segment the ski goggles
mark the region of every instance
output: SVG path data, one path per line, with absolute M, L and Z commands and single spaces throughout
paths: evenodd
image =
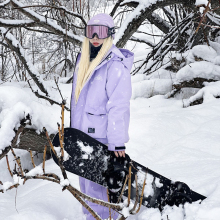
M 90 39 L 94 38 L 95 35 L 97 35 L 99 39 L 103 39 L 108 38 L 108 37 L 113 35 L 114 33 L 115 35 L 115 29 L 114 27 L 112 28 L 107 27 L 109 26 L 99 25 L 87 25 L 85 28 L 85 36 Z

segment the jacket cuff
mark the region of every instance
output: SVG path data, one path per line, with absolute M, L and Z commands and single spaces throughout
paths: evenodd
M 108 144 L 108 150 L 111 151 L 123 151 L 127 148 L 123 145 L 125 144 L 117 144 L 117 146 L 114 145 L 116 144 Z

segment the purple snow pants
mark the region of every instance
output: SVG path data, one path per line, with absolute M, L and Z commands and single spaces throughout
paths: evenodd
M 108 201 L 107 192 L 106 188 L 84 178 L 80 177 L 79 176 L 79 180 L 81 191 L 87 195 L 101 200 Z M 109 215 L 109 208 L 104 207 L 100 205 L 99 205 L 89 202 L 86 203 L 103 219 L 108 219 Z M 86 213 L 86 219 L 89 220 L 95 220 L 95 219 L 88 211 L 88 210 L 83 207 L 83 211 L 85 215 Z M 118 213 L 111 211 L 111 216 L 113 220 L 117 219 L 118 215 Z

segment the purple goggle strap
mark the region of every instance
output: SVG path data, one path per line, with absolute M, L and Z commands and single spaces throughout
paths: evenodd
M 99 39 L 104 39 L 114 34 L 115 32 L 114 26 L 113 28 L 109 28 L 108 26 L 100 25 L 87 25 L 85 29 L 85 36 L 90 39 L 92 39 L 94 36 L 94 34 L 97 34 Z

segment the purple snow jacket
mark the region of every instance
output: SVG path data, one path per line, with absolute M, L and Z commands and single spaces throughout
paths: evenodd
M 108 148 L 110 151 L 121 150 L 120 147 L 129 140 L 128 132 L 130 113 L 130 100 L 132 91 L 131 86 L 131 80 L 130 71 L 133 64 L 133 60 L 134 56 L 133 53 L 125 49 L 118 49 L 114 44 L 109 51 L 108 54 L 103 60 L 95 69 L 85 84 L 80 94 L 77 104 L 75 102 L 75 90 L 78 66 L 80 58 L 80 54 L 79 54 L 76 65 L 76 69 L 73 78 L 73 84 L 71 102 L 71 127 L 78 129 L 84 132 L 103 143 L 108 144 Z

